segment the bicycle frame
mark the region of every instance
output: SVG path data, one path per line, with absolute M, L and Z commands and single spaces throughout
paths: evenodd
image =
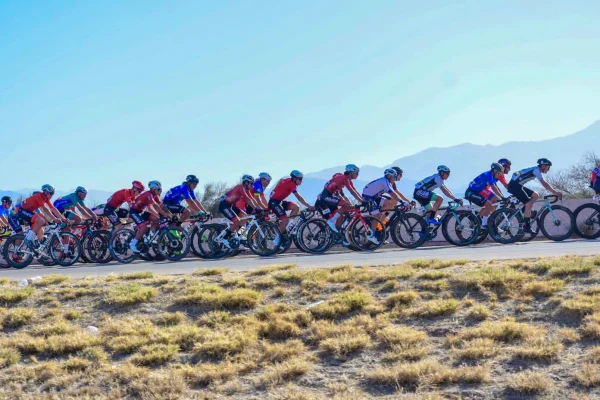
M 15 248 L 15 252 L 19 252 L 25 254 L 30 255 L 37 259 L 44 256 L 50 258 L 52 256 L 46 252 L 49 250 L 49 245 L 54 237 L 59 237 L 59 234 L 61 231 L 60 225 L 56 224 L 53 226 L 49 226 L 45 233 L 50 232 L 50 234 L 46 239 L 40 246 L 37 250 L 31 249 L 27 246 L 24 250 L 22 248 L 25 243 L 24 238 L 19 245 Z

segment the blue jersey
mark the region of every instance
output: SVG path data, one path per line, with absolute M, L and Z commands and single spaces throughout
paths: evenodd
M 468 188 L 474 192 L 478 193 L 484 191 L 489 186 L 497 184 L 498 180 L 493 176 L 493 171 L 489 170 L 477 176 L 469 185 Z
M 184 183 L 180 185 L 170 189 L 166 194 L 163 201 L 175 203 L 180 203 L 184 200 L 191 199 L 196 201 L 196 197 L 193 191 L 189 189 L 187 183 Z
M 11 208 L 10 207 L 7 209 L 0 205 L 0 217 L 4 216 L 8 217 L 10 213 Z
M 262 185 L 260 181 L 260 179 L 256 179 L 254 183 L 253 184 L 253 193 L 258 196 L 258 195 L 263 194 L 265 189 Z

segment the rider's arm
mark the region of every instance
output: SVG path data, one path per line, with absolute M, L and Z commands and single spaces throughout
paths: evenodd
M 93 212 L 93 211 L 86 206 L 80 204 L 76 204 L 75 206 L 78 211 L 87 219 L 96 219 L 97 217 Z
M 265 193 L 261 193 L 259 196 L 260 201 L 263 209 L 268 209 L 268 203 L 264 194 Z
M 459 200 L 447 187 L 446 185 L 442 185 L 440 188 L 442 192 L 452 200 Z
M 46 206 L 54 217 L 61 221 L 66 222 L 67 220 L 60 212 L 59 210 L 55 208 L 52 204 L 45 204 Z
M 44 204 L 37 210 L 39 210 L 39 214 L 45 219 L 50 222 L 53 221 L 62 220 L 62 214 L 60 218 L 57 218 L 52 211 L 47 205 L 48 204 Z
M 308 208 L 312 208 L 312 206 L 306 202 L 306 200 L 299 194 L 301 193 L 295 192 L 294 194 L 295 196 L 301 204 Z
M 562 193 L 554 189 L 547 181 L 542 178 L 540 181 L 543 187 L 555 195 L 559 197 L 562 197 Z
M 199 214 L 200 210 L 200 209 L 197 204 L 198 203 L 197 200 L 192 199 L 190 198 L 191 199 L 186 199 L 186 202 L 192 214 Z
M 198 199 L 197 199 L 193 201 L 197 208 L 201 211 L 205 213 L 209 213 L 208 212 L 201 203 Z
M 244 189 L 243 194 L 246 198 L 247 203 L 252 207 L 256 209 L 260 209 L 262 208 L 260 204 L 253 198 L 252 197 L 254 196 L 249 196 L 245 190 Z
M 494 193 L 500 198 L 504 198 L 504 195 L 497 185 L 491 185 L 491 188 Z
M 396 200 L 401 200 L 407 203 L 411 203 L 411 200 L 409 199 L 405 196 L 399 191 L 397 190 L 395 190 L 391 193 L 398 199 Z
M 360 194 L 356 189 L 352 187 L 348 187 L 348 189 L 352 195 L 358 202 L 362 202 L 364 201 L 361 195 Z

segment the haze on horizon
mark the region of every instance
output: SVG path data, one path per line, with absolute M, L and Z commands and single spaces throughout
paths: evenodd
M 250 2 L 80 2 L 2 2 L 0 8 L 0 138 L 3 144 L 0 154 L 5 170 L 0 189 L 16 189 L 50 183 L 63 189 L 79 185 L 108 190 L 126 186 L 134 179 L 163 181 L 166 186 L 180 182 L 188 173 L 196 173 L 203 182 L 215 180 L 235 181 L 241 174 L 266 170 L 277 178 L 295 169 L 311 172 L 351 162 L 379 166 L 432 146 L 444 147 L 466 142 L 495 145 L 516 140 L 542 140 L 574 133 L 599 120 L 600 54 L 595 50 L 600 39 L 600 28 L 594 19 L 600 10 L 598 1 L 555 2 L 478 2 L 470 0 L 455 4 L 435 0 L 426 5 L 403 1 L 359 2 L 276 2 L 263 9 Z

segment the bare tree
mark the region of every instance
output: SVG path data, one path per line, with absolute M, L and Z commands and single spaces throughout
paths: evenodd
M 203 204 L 206 209 L 214 215 L 219 215 L 219 211 L 218 209 L 221 197 L 233 186 L 226 182 L 220 181 L 218 182 L 209 182 L 204 185 L 202 193 L 197 193 L 197 197 L 201 199 L 201 203 Z
M 582 157 L 578 163 L 565 170 L 558 171 L 549 176 L 547 180 L 554 188 L 564 193 L 566 198 L 587 198 L 592 196 L 593 192 L 590 187 L 591 171 L 597 166 L 600 161 L 599 156 L 592 151 L 587 151 Z

